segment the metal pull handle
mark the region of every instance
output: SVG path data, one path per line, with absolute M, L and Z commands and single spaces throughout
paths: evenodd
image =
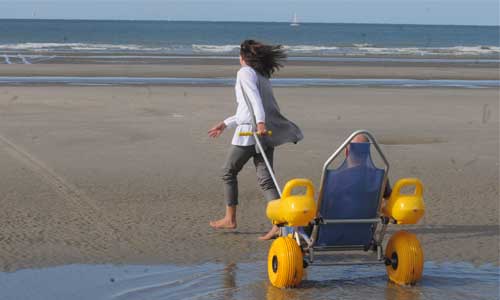
M 249 132 L 239 132 L 239 136 L 253 136 L 253 132 L 247 131 Z M 272 136 L 272 131 L 270 130 L 265 133 L 267 134 L 263 134 L 265 135 Z M 257 133 L 258 135 L 262 135 L 262 134 Z

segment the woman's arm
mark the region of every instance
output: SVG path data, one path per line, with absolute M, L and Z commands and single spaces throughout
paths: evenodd
M 227 118 L 223 121 L 218 123 L 208 131 L 208 135 L 211 137 L 215 138 L 221 135 L 223 131 L 227 128 L 231 128 L 236 126 L 237 124 L 236 119 L 237 119 L 236 115 L 234 115 Z
M 209 138 L 210 137 L 215 138 L 221 135 L 225 128 L 227 127 L 225 123 L 224 122 L 220 122 L 217 124 L 208 131 Z
M 232 128 L 236 127 L 237 123 L 237 119 L 236 114 L 225 119 L 223 122 L 227 128 Z

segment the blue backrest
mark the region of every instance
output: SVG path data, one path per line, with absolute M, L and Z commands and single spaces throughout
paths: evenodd
M 319 212 L 322 219 L 365 219 L 376 218 L 385 171 L 376 167 L 373 163 L 370 153 L 370 143 L 350 143 L 348 156 L 339 168 L 328 170 L 324 177 L 323 192 Z M 369 246 L 373 236 L 373 224 L 324 224 L 320 225 L 317 246 Z

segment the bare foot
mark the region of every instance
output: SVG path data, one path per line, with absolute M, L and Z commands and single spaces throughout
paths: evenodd
M 260 238 L 258 239 L 263 241 L 272 239 L 278 236 L 279 231 L 279 227 L 274 225 L 269 232 L 264 235 L 259 237 Z
M 209 225 L 213 228 L 216 229 L 235 229 L 237 226 L 236 221 L 233 221 L 229 219 L 224 218 L 216 221 L 210 221 Z

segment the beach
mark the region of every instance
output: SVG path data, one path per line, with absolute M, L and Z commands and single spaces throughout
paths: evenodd
M 208 221 L 222 216 L 224 208 L 221 179 L 221 169 L 230 141 L 231 131 L 215 140 L 208 138 L 207 129 L 235 111 L 234 88 L 224 86 L 140 85 L 82 86 L 37 84 L 0 86 L 0 204 L 0 270 L 9 272 L 22 269 L 74 264 L 158 264 L 242 263 L 265 260 L 270 242 L 260 242 L 256 238 L 271 227 L 265 216 L 265 202 L 258 189 L 253 166 L 246 166 L 239 177 L 240 195 L 237 230 L 217 231 L 208 226 Z M 321 168 L 325 160 L 352 131 L 362 128 L 370 130 L 378 140 L 391 165 L 389 176 L 392 183 L 403 177 L 418 177 L 424 182 L 426 214 L 420 224 L 412 226 L 390 226 L 389 235 L 400 228 L 416 233 L 422 244 L 427 262 L 468 262 L 478 265 L 487 263 L 498 265 L 499 225 L 498 183 L 499 179 L 499 88 L 317 87 L 276 87 L 275 93 L 283 112 L 303 129 L 305 139 L 297 145 L 285 145 L 276 149 L 275 164 L 280 185 L 295 177 L 309 177 L 318 189 Z M 183 77 L 210 76 L 234 76 L 237 65 L 111 65 L 107 66 L 38 64 L 29 65 L 1 65 L 1 76 L 51 75 L 126 76 L 125 69 L 145 77 L 154 75 Z M 421 67 L 345 66 L 302 66 L 287 66 L 279 76 L 302 77 L 355 76 L 359 78 L 430 78 L 498 79 L 498 69 L 464 65 L 447 68 Z
M 493 4 L 472 5 L 467 15 L 482 16 L 468 21 L 453 4 L 453 14 L 461 25 L 445 25 L 450 5 L 404 4 L 394 20 L 384 17 L 397 3 L 360 13 L 370 5 L 352 5 L 353 12 L 341 13 L 344 5 L 303 3 L 307 10 L 335 5 L 325 22 L 311 19 L 299 8 L 291 24 L 275 13 L 270 23 L 263 17 L 273 15 L 271 9 L 254 14 L 237 6 L 242 18 L 227 13 L 228 6 L 217 10 L 225 21 L 176 21 L 182 15 L 171 9 L 152 9 L 161 3 L 143 3 L 126 18 L 124 7 L 130 4 L 105 4 L 117 10 L 86 6 L 80 10 L 75 2 L 55 19 L 49 17 L 66 6 L 58 4 L 6 4 L 7 19 L 0 19 L 0 251 L 0 298 L 21 300 L 44 299 L 56 300 L 217 299 L 386 299 L 498 299 L 500 266 L 499 151 L 500 47 L 498 23 L 479 10 L 498 11 Z M 316 253 L 297 288 L 276 289 L 268 273 L 268 254 L 272 241 L 257 240 L 272 227 L 265 213 L 267 203 L 259 189 L 253 164 L 249 162 L 238 176 L 239 187 L 238 226 L 233 230 L 214 230 L 208 223 L 223 217 L 225 210 L 222 170 L 234 132 L 228 129 L 217 139 L 208 138 L 208 129 L 236 112 L 235 86 L 240 54 L 268 61 L 267 47 L 260 47 L 249 39 L 276 46 L 288 56 L 270 80 L 282 113 L 301 127 L 305 138 L 297 144 L 284 144 L 275 150 L 274 167 L 280 187 L 293 178 L 311 178 L 317 201 L 323 164 L 353 131 L 364 128 L 373 134 L 390 164 L 388 179 L 393 187 L 400 178 L 418 177 L 424 184 L 425 216 L 415 225 L 389 225 L 382 246 L 400 229 L 416 234 L 424 253 L 423 277 L 414 285 L 399 285 L 390 280 L 388 274 L 407 269 L 400 249 L 378 260 L 372 251 Z M 209 16 L 202 6 L 210 2 L 178 3 L 171 8 L 196 7 L 193 11 Z M 294 6 L 265 2 L 267 6 L 278 6 L 281 14 Z M 380 167 L 382 160 L 372 149 L 373 162 Z M 143 13 L 159 14 L 155 18 L 137 19 Z M 356 18 L 344 23 L 334 13 Z M 416 25 L 408 16 L 423 13 Z M 98 12 L 115 16 L 99 20 Z M 283 265 L 281 256 L 270 270 Z

